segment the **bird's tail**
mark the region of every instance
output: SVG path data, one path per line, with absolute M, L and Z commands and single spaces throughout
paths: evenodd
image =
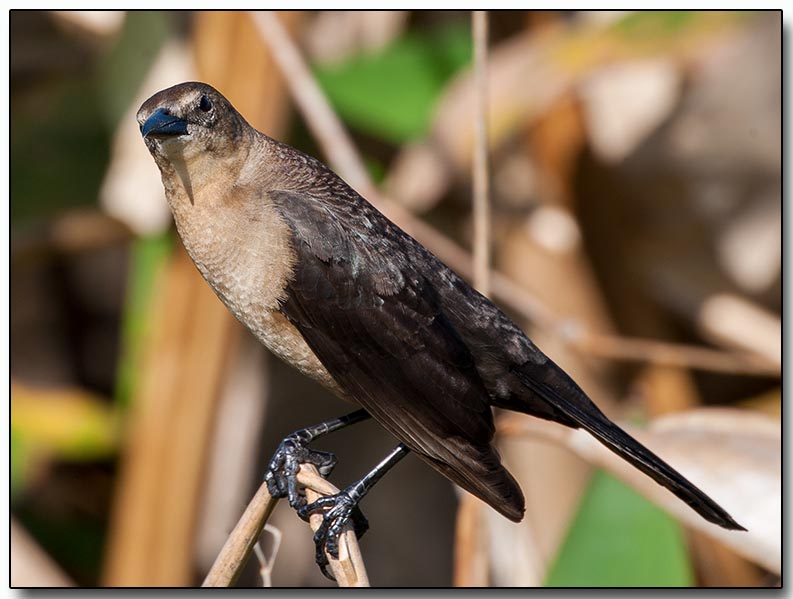
M 523 384 L 561 413 L 562 417 L 559 421 L 574 427 L 585 429 L 606 447 L 668 489 L 687 504 L 705 519 L 729 530 L 747 530 L 739 524 L 720 506 L 678 472 L 608 419 L 575 383 L 560 369 L 553 369 L 553 383 L 547 383 L 537 380 L 536 373 L 528 372 L 523 366 L 512 370 Z

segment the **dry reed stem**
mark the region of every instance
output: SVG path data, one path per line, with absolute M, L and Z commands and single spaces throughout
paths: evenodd
M 667 366 L 673 366 L 724 373 L 765 376 L 779 376 L 781 372 L 779 365 L 755 353 L 736 351 L 722 351 L 704 347 L 658 341 L 653 339 L 635 338 L 588 332 L 583 332 L 579 335 L 573 335 L 570 342 L 573 347 L 591 356 L 631 362 L 647 362 Z
M 340 587 L 370 587 L 368 577 L 355 533 L 350 523 L 345 526 L 339 541 L 339 559 L 335 558 L 326 553 L 329 563 L 329 568 Z M 320 476 L 316 468 L 309 464 L 303 464 L 298 474 L 298 481 L 304 486 L 307 500 L 310 504 L 323 496 L 337 495 L 340 491 L 335 486 Z M 320 511 L 310 516 L 309 521 L 312 530 L 316 532 L 323 520 L 323 515 Z
M 261 535 L 262 531 L 278 501 L 270 495 L 266 483 L 262 483 L 222 548 L 209 572 L 201 585 L 205 587 L 229 587 L 233 585 L 250 556 L 254 546 Z
M 475 82 L 477 87 L 474 140 L 473 185 L 473 216 L 474 226 L 473 249 L 473 281 L 476 288 L 484 295 L 490 295 L 490 266 L 491 260 L 489 179 L 487 105 L 487 62 L 488 16 L 486 11 L 473 11 L 472 18 Z
M 490 577 L 490 571 L 488 537 L 483 528 L 483 510 L 486 506 L 482 501 L 469 493 L 463 491 L 459 496 L 459 502 L 456 517 L 452 583 L 454 587 L 485 587 L 489 585 Z
M 102 584 L 110 586 L 185 586 L 192 580 L 192 551 L 200 488 L 217 395 L 233 333 L 233 316 L 225 309 L 200 276 L 183 248 L 177 247 L 158 278 L 142 360 L 141 378 L 137 385 L 129 418 L 129 430 L 118 487 L 114 500 Z
M 489 178 L 487 108 L 487 62 L 488 16 L 486 11 L 472 11 L 472 30 L 474 54 L 474 71 L 476 90 L 476 99 L 474 128 L 473 183 L 472 213 L 474 234 L 473 239 L 473 283 L 480 293 L 487 296 L 490 292 L 490 267 L 491 259 Z M 486 586 L 489 576 L 489 563 L 481 515 L 482 504 L 470 494 L 464 493 L 459 502 L 455 527 L 455 544 L 453 586 Z
M 280 69 L 311 131 L 321 146 L 323 153 L 342 176 L 374 205 L 461 275 L 470 279 L 473 274 L 471 255 L 456 243 L 377 191 L 355 147 L 315 81 L 294 43 L 285 31 L 277 16 L 271 13 L 252 13 L 252 17 Z M 568 345 L 588 355 L 615 360 L 653 363 L 719 372 L 775 376 L 780 374 L 779 366 L 755 354 L 721 351 L 683 344 L 589 332 L 577 320 L 561 317 L 535 297 L 502 273 L 490 271 L 490 283 L 493 296 L 508 308 L 516 311 L 540 327 L 557 335 Z
M 202 586 L 207 587 L 228 587 L 234 584 L 250 556 L 278 500 L 271 496 L 264 482 L 249 504 L 235 527 L 227 539 L 205 579 Z M 340 587 L 369 587 L 368 577 L 355 533 L 349 524 L 345 528 L 339 543 L 339 559 L 328 556 L 329 568 Z M 305 489 L 307 500 L 312 503 L 321 497 L 338 494 L 340 490 L 320 476 L 315 467 L 304 463 L 298 474 L 298 480 Z M 323 516 L 321 512 L 311 515 L 309 523 L 314 533 L 322 522 Z
M 276 13 L 269 11 L 251 12 L 252 18 L 288 84 L 293 96 L 309 126 L 323 148 L 333 148 L 332 152 L 326 154 L 337 172 L 342 173 L 354 188 L 364 191 L 374 187 L 366 169 L 349 137 L 319 88 L 316 84 L 305 62 Z

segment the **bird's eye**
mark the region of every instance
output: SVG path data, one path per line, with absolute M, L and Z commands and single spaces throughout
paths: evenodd
M 199 109 L 204 112 L 209 112 L 214 107 L 211 101 L 206 95 L 202 95 L 199 102 Z

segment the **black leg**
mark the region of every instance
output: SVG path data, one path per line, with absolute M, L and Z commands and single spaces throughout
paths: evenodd
M 314 536 L 316 548 L 316 560 L 324 575 L 331 579 L 326 568 L 328 563 L 325 550 L 334 557 L 338 559 L 338 542 L 341 532 L 348 520 L 352 517 L 357 537 L 360 537 L 368 527 L 368 523 L 359 519 L 364 517 L 357 508 L 359 502 L 384 475 L 410 451 L 405 445 L 400 443 L 386 458 L 364 477 L 359 481 L 351 485 L 336 495 L 324 497 L 311 504 L 300 507 L 298 511 L 302 518 L 307 518 L 309 514 L 321 509 L 326 510 L 323 521 Z
M 288 497 L 290 506 L 296 508 L 305 504 L 305 498 L 298 494 L 297 474 L 301 464 L 306 463 L 315 465 L 322 476 L 328 476 L 337 462 L 333 453 L 311 450 L 307 447 L 311 442 L 329 433 L 370 418 L 365 410 L 361 409 L 346 415 L 320 424 L 296 431 L 282 441 L 270 462 L 265 478 L 270 494 L 274 497 Z

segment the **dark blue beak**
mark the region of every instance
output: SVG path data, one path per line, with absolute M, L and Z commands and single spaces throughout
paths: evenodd
M 177 117 L 170 114 L 162 108 L 155 111 L 144 123 L 141 128 L 141 133 L 144 138 L 151 136 L 154 137 L 169 137 L 187 134 L 187 122 Z

